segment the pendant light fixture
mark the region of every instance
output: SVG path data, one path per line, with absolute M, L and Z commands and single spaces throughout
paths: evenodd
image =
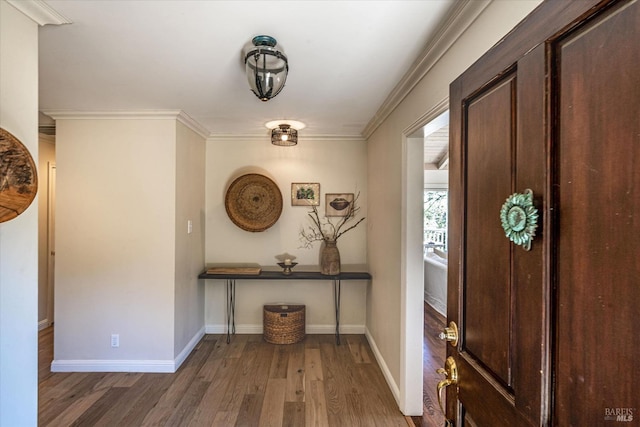
M 275 38 L 265 35 L 260 35 L 253 38 L 251 42 L 245 48 L 244 53 L 246 73 L 249 85 L 254 94 L 262 101 L 267 101 L 275 96 L 281 91 L 285 84 L 288 72 L 288 61 L 286 56 L 281 48 L 277 47 L 277 42 Z

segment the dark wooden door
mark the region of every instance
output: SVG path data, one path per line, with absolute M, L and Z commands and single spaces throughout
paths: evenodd
M 450 170 L 450 243 L 448 320 L 458 323 L 460 342 L 447 348 L 458 369 L 458 383 L 447 387 L 447 413 L 457 426 L 600 426 L 615 421 L 639 421 L 640 400 L 632 390 L 640 380 L 635 360 L 640 354 L 640 195 L 640 169 L 636 170 L 640 148 L 640 7 L 637 1 L 546 1 L 519 26 L 451 85 Z M 501 225 L 500 211 L 508 196 L 530 190 L 540 218 L 530 251 L 509 241 Z
M 458 393 L 448 393 L 450 414 L 455 411 L 459 420 L 457 425 L 508 426 L 539 425 L 549 415 L 543 396 L 547 395 L 550 379 L 548 356 L 550 339 L 547 301 L 549 292 L 544 275 L 544 247 L 542 225 L 529 251 L 513 244 L 507 238 L 501 224 L 500 210 L 509 195 L 532 190 L 537 207 L 543 203 L 546 190 L 545 151 L 543 127 L 544 98 L 540 96 L 543 91 L 532 89 L 544 81 L 544 48 L 522 58 L 492 78 L 482 82 L 477 89 L 463 98 L 455 112 L 460 121 L 456 125 L 459 144 L 455 151 L 456 165 L 451 165 L 452 178 L 450 182 L 452 201 L 451 237 L 456 240 L 457 247 L 450 248 L 448 318 L 456 322 L 460 329 L 460 342 L 456 348 L 448 347 L 456 362 L 459 372 Z M 529 117 L 523 110 L 538 111 L 538 115 Z M 452 101 L 460 98 L 452 94 Z M 459 406 L 451 404 L 457 400 Z
M 557 235 L 555 247 L 556 270 L 554 274 L 557 296 L 555 373 L 556 389 L 554 419 L 557 426 L 640 425 L 640 394 L 637 389 L 640 382 L 640 53 L 640 2 L 621 2 L 570 33 L 554 45 L 554 79 L 557 128 L 554 150 L 556 169 L 553 179 L 558 210 Z

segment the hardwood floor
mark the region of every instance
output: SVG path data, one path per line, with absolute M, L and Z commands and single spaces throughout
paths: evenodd
M 302 343 L 288 345 L 267 344 L 260 335 L 236 335 L 230 344 L 225 344 L 225 335 L 206 335 L 178 371 L 173 374 L 110 373 L 50 373 L 48 367 L 52 359 L 53 329 L 49 328 L 40 333 L 40 351 L 39 426 L 144 426 L 148 425 L 181 426 L 401 426 L 412 425 L 412 419 L 402 416 L 375 360 L 364 335 L 343 335 L 343 345 L 335 346 L 333 335 L 308 335 Z
M 443 331 L 446 321 L 445 317 L 443 316 L 426 303 L 424 303 L 424 329 L 423 352 L 423 413 L 422 417 L 411 417 L 416 427 L 440 427 L 444 425 L 445 420 L 439 408 L 438 403 L 436 389 L 436 385 L 443 377 L 435 372 L 437 369 L 443 367 L 446 356 L 446 343 L 438 338 L 439 333 Z

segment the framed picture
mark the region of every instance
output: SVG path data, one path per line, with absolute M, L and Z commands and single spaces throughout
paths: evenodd
M 325 211 L 325 215 L 328 217 L 332 216 L 335 217 L 341 217 L 348 216 L 352 211 L 352 205 L 354 201 L 354 193 L 329 193 L 325 195 L 326 204 Z
M 292 206 L 318 206 L 320 199 L 320 183 L 291 183 L 291 200 Z

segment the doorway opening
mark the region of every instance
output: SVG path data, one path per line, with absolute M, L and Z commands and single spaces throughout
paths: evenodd
M 422 214 L 419 222 L 408 216 L 406 222 L 407 242 L 412 241 L 411 235 L 419 236 L 420 246 L 406 245 L 407 277 L 412 277 L 403 284 L 408 293 L 420 298 L 420 315 L 408 320 L 407 325 L 412 322 L 419 324 L 419 330 L 412 329 L 414 333 L 406 335 L 408 340 L 420 340 L 421 348 L 419 364 L 421 384 L 421 416 L 412 416 L 415 426 L 441 426 L 444 422 L 444 417 L 439 407 L 436 386 L 441 377 L 435 370 L 443 366 L 446 355 L 445 343 L 438 338 L 438 334 L 444 329 L 446 317 L 447 271 L 448 168 L 448 149 L 449 127 L 448 101 L 443 101 L 437 108 L 425 116 L 424 121 L 416 126 L 407 138 L 405 177 L 407 181 L 405 197 L 408 212 L 420 206 L 412 204 L 411 200 L 422 200 Z M 419 286 L 419 291 L 415 293 L 415 286 Z
M 50 375 L 50 365 L 53 358 L 53 337 L 55 286 L 55 205 L 56 195 L 55 130 L 55 126 L 39 125 L 38 163 L 40 185 L 41 189 L 38 201 L 38 227 L 39 231 L 38 252 L 38 323 L 39 337 L 38 344 L 39 352 L 38 375 L 39 381 Z
M 426 124 L 423 129 L 424 161 L 424 185 L 423 198 L 424 202 L 423 219 L 424 299 L 439 314 L 446 317 L 447 267 L 447 258 L 448 192 L 449 137 L 449 114 L 448 109 Z

